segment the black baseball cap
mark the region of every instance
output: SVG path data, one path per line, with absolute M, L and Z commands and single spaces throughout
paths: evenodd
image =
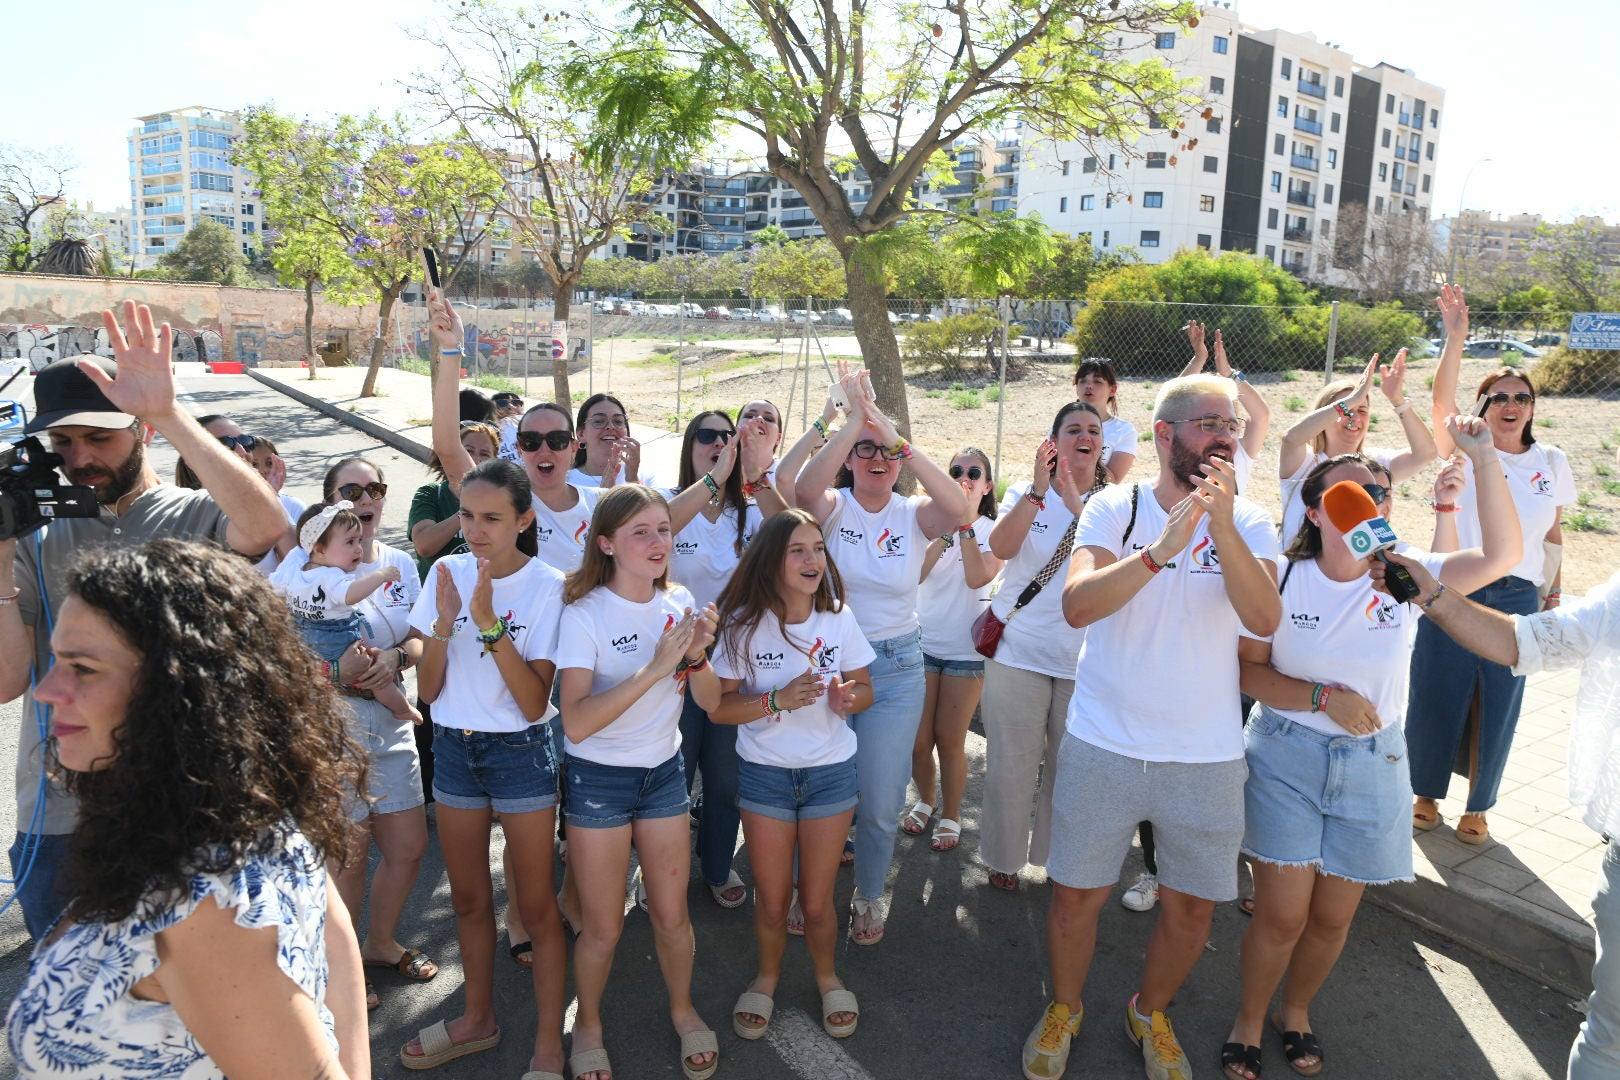
M 34 382 L 35 415 L 24 428 L 30 435 L 53 427 L 80 426 L 111 429 L 126 428 L 133 424 L 136 418 L 117 409 L 81 369 L 80 363 L 94 363 L 110 376 L 116 376 L 116 362 L 110 359 L 87 355 L 54 361 L 39 371 Z

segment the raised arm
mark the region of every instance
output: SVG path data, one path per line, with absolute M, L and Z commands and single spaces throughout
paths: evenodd
M 878 407 L 869 379 L 861 379 L 861 388 L 864 398 L 861 406 L 881 445 L 888 448 L 901 447 L 904 454 L 909 449 L 909 454 L 905 459 L 926 494 L 917 509 L 919 527 L 930 540 L 956 528 L 968 510 L 966 497 L 960 486 L 920 448 L 902 438 L 895 426 Z
M 1493 444 L 1487 422 L 1480 418 L 1453 416 L 1445 422 L 1451 439 L 1473 462 L 1478 516 L 1481 529 L 1481 546 L 1451 553 L 1447 558 L 1439 577 L 1447 586 L 1468 594 L 1507 574 L 1522 559 L 1524 542 L 1515 506 Z
M 1434 460 L 1437 455 L 1436 439 L 1404 392 L 1407 349 L 1400 349 L 1393 364 L 1382 367 L 1380 388 L 1401 423 L 1409 449 L 1398 454 L 1391 461 L 1390 468 L 1392 479 L 1399 481 L 1410 478 Z
M 1122 608 L 1159 572 L 1148 565 L 1149 559 L 1156 568 L 1168 569 L 1172 560 L 1187 547 L 1204 513 L 1202 505 L 1189 495 L 1172 507 L 1161 535 L 1142 552 L 1116 559 L 1110 550 L 1095 546 L 1075 547 L 1062 596 L 1062 606 L 1066 621 L 1073 627 L 1084 627 L 1108 617 Z M 1143 487 L 1142 498 L 1153 498 L 1152 489 Z
M 861 372 L 845 375 L 840 381 L 850 405 L 850 412 L 843 423 L 808 461 L 796 476 L 794 504 L 810 512 L 823 523 L 832 510 L 835 500 L 831 490 L 839 467 L 844 462 L 865 429 L 864 399 L 860 392 Z M 807 432 L 793 451 L 813 436 L 813 432 Z
M 1245 378 L 1235 378 L 1237 397 L 1248 418 L 1248 423 L 1241 441 L 1244 449 L 1251 459 L 1257 458 L 1264 445 L 1271 421 L 1271 411 L 1264 398 Z M 1217 329 L 1215 333 L 1214 353 L 1217 373 L 1223 377 L 1231 378 L 1242 372 L 1234 372 L 1225 348 L 1222 331 Z
M 1193 351 L 1193 356 L 1179 373 L 1179 377 L 1185 377 L 1203 372 L 1209 358 L 1209 351 L 1207 346 L 1205 324 L 1190 319 L 1186 328 Z M 1217 330 L 1217 343 L 1219 339 Z
M 1233 520 L 1237 485 L 1234 465 L 1227 461 L 1216 459 L 1201 466 L 1204 476 L 1192 478 L 1196 489 L 1190 497 L 1201 504 L 1209 518 L 1209 535 L 1221 557 L 1223 583 L 1229 601 L 1249 633 L 1259 636 L 1274 634 L 1282 614 L 1273 561 L 1256 558 Z
M 399 581 L 401 576 L 398 567 L 389 566 L 380 568 L 356 579 L 350 586 L 345 594 L 344 603 L 353 606 L 385 584 Z
M 1467 598 L 1460 589 L 1447 587 L 1442 594 L 1434 578 L 1421 563 L 1390 551 L 1388 555 L 1390 562 L 1406 567 L 1411 574 L 1424 600 L 1423 613 L 1434 620 L 1457 644 L 1483 658 L 1510 667 L 1517 666 L 1520 660 L 1514 617 L 1482 606 Z M 1383 566 L 1375 560 L 1370 572 L 1375 585 L 1382 590 Z
M 592 693 L 592 671 L 584 668 L 564 668 L 560 675 L 562 679 L 560 701 L 565 733 L 571 742 L 580 744 L 618 719 L 647 692 L 675 675 L 678 665 L 691 648 L 697 624 L 697 615 L 690 611 L 662 635 L 647 663 L 628 678 L 599 693 Z
M 465 335 L 461 318 L 446 298 L 436 290 L 429 290 L 430 325 L 434 344 L 439 353 L 435 366 L 432 389 L 432 445 L 451 489 L 458 497 L 462 479 L 475 465 L 460 440 L 459 372 Z
M 1442 286 L 1438 302 L 1445 334 L 1445 341 L 1432 383 L 1431 416 L 1438 455 L 1450 457 L 1454 447 L 1445 429 L 1446 418 L 1459 412 L 1456 401 L 1462 359 L 1469 328 L 1469 314 L 1463 287 L 1448 284 Z
M 1279 451 L 1279 478 L 1286 479 L 1293 475 L 1305 461 L 1313 439 L 1324 432 L 1346 410 L 1353 410 L 1368 398 L 1374 374 L 1378 367 L 1379 356 L 1375 353 L 1351 394 L 1315 410 L 1299 420 L 1284 433 Z
M 991 531 L 989 539 L 992 553 L 999 559 L 1010 560 L 1018 554 L 1049 491 L 1057 455 L 1056 445 L 1050 437 L 1042 440 L 1036 452 L 1031 486 L 1026 496 L 1015 501 L 1011 508 L 1000 516 Z
M 1434 535 L 1430 550 L 1435 553 L 1450 553 L 1459 550 L 1460 540 L 1456 516 L 1460 509 L 1456 501 L 1466 486 L 1466 475 L 1459 455 L 1453 454 L 1438 473 L 1433 485 Z

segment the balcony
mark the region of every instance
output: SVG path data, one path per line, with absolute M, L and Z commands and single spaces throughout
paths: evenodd
M 743 225 L 730 223 L 723 224 L 713 224 L 709 226 L 711 231 L 719 233 L 741 233 L 745 231 Z
M 149 121 L 144 124 L 141 130 L 141 134 L 151 134 L 164 131 L 175 130 L 179 127 L 178 123 L 172 120 L 165 121 Z
M 1296 116 L 1294 119 L 1294 125 L 1295 130 L 1304 132 L 1315 135 L 1320 135 L 1322 132 L 1322 125 L 1320 121 L 1310 120 L 1303 117 Z
M 793 196 L 785 196 L 781 201 L 779 205 L 781 210 L 785 210 L 804 207 L 807 205 L 805 199 L 800 196 L 795 195 Z
M 1407 148 L 1403 145 L 1396 145 L 1394 149 L 1394 155 L 1397 160 L 1407 160 Z
M 1313 207 L 1317 204 L 1315 195 L 1309 192 L 1298 190 L 1288 190 L 1286 197 L 1287 203 L 1308 207 Z
M 707 179 L 704 183 L 704 191 L 711 193 L 729 193 L 742 194 L 746 192 L 746 182 L 742 179 Z
M 1310 243 L 1312 239 L 1312 230 L 1307 226 L 1294 226 L 1284 229 L 1284 237 L 1285 241 L 1301 243 Z
M 141 175 L 148 176 L 182 172 L 182 166 L 176 161 L 158 162 L 143 163 L 141 170 Z
M 1008 174 L 1015 173 L 1018 168 L 1018 162 L 1008 162 L 1006 163 L 1000 163 L 995 166 L 993 171 L 997 174 Z
M 1398 113 L 1399 124 L 1407 126 L 1412 126 L 1412 121 L 1413 113 L 1403 110 Z
M 152 196 L 168 194 L 183 191 L 183 185 L 173 184 L 157 185 L 153 184 L 142 184 L 141 196 Z
M 1319 159 L 1311 155 L 1293 154 L 1291 158 L 1291 164 L 1293 168 L 1314 172 L 1319 171 Z
M 977 184 L 970 181 L 947 185 L 939 189 L 939 193 L 944 196 L 958 196 L 970 194 L 976 189 Z
M 1326 87 L 1323 83 L 1300 79 L 1297 84 L 1297 89 L 1299 93 L 1320 99 L 1326 99 Z

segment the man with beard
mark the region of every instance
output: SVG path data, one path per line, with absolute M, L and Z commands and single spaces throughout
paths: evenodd
M 1070 625 L 1089 627 L 1079 657 L 1065 735 L 1056 760 L 1049 874 L 1055 887 L 1046 927 L 1053 998 L 1023 1047 L 1024 1074 L 1034 1080 L 1061 1076 L 1082 1014 L 1082 990 L 1095 948 L 1097 924 L 1139 821 L 1152 822 L 1158 841 L 1160 907 L 1139 989 L 1126 1008 L 1127 1035 L 1142 1048 L 1146 1075 L 1154 1080 L 1190 1080 L 1192 1071 L 1164 1012 L 1204 949 L 1215 903 L 1237 897 L 1237 857 L 1243 834 L 1245 765 L 1242 731 L 1231 719 L 1231 703 L 1239 698 L 1239 626 L 1260 637 L 1273 632 L 1282 615 L 1275 574 L 1277 539 L 1269 514 L 1237 494 L 1233 456 L 1243 430 L 1229 380 L 1198 374 L 1166 382 L 1155 403 L 1153 429 L 1160 472 L 1154 484 L 1118 485 L 1095 494 L 1080 517 L 1062 605 Z
M 51 926 L 67 899 L 57 892 L 57 877 L 76 823 L 77 803 L 57 782 L 45 782 L 45 738 L 50 720 L 47 708 L 35 704 L 30 687 L 51 665 L 50 632 L 66 594 L 65 578 L 76 557 L 90 547 L 109 544 L 138 546 L 152 539 L 213 540 L 253 559 L 265 553 L 286 528 L 286 518 L 272 491 L 244 461 L 206 431 L 176 402 L 171 363 L 171 333 L 167 324 L 156 331 L 148 307 L 124 303 L 128 339 L 111 312 L 102 313 L 117 362 L 87 356 L 56 361 L 41 370 L 35 380 L 36 414 L 25 430 L 43 434 L 51 450 L 63 458 L 61 469 L 68 484 L 94 487 L 101 508 L 98 518 L 62 518 L 26 538 L 0 541 L 0 701 L 26 694 L 16 771 L 18 835 L 8 854 L 28 933 L 37 939 Z M 154 433 L 162 435 L 194 468 L 205 490 L 163 485 L 146 459 L 145 446 Z M 81 693 L 95 693 L 94 670 L 80 677 Z

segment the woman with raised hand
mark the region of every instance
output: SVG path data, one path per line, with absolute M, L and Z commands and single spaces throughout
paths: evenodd
M 624 921 L 624 896 L 632 843 L 639 857 L 656 947 L 686 1080 L 704 1080 L 718 1069 L 718 1043 L 690 999 L 694 941 L 686 900 L 690 866 L 689 806 L 681 761 L 679 720 L 687 687 L 705 713 L 720 704 L 720 686 L 705 650 L 714 640 L 716 621 L 713 604 L 698 609 L 689 590 L 668 581 L 672 534 L 667 501 L 643 484 L 622 484 L 604 493 L 591 527 L 584 561 L 567 579 L 557 655 L 565 732 L 570 859 L 582 906 L 582 927 L 573 952 L 578 1006 L 569 1068 L 576 1080 L 609 1080 L 613 1073 L 605 1048 L 601 1002 Z
M 819 993 L 825 1031 L 839 1039 L 855 1032 L 859 1005 L 837 976 L 835 962 L 838 922 L 833 903 L 837 871 L 857 800 L 856 737 L 845 718 L 872 704 L 872 687 L 867 667 L 875 657 L 843 597 L 837 569 L 830 563 L 820 527 L 806 510 L 793 509 L 767 519 L 719 600 L 726 628 L 713 654 L 723 699 L 712 715 L 717 724 L 738 725 L 739 803 L 756 885 L 754 927 L 759 956 L 758 972 L 733 1009 L 733 1029 L 739 1037 L 753 1041 L 767 1032 L 780 979 L 791 905 L 797 898 L 805 921 L 804 931 Z
M 1317 396 L 1313 410 L 1284 433 L 1279 451 L 1279 472 L 1282 502 L 1282 547 L 1288 547 L 1298 532 L 1305 513 L 1299 492 L 1310 470 L 1329 457 L 1360 452 L 1387 468 L 1396 484 L 1411 478 L 1436 458 L 1436 440 L 1404 392 L 1406 349 L 1398 351 L 1393 364 L 1380 367 L 1378 354 L 1374 354 L 1359 380 L 1340 380 L 1327 384 Z M 1400 451 L 1365 447 L 1370 414 L 1368 403 L 1374 376 L 1381 374 L 1380 389 L 1396 414 L 1407 439 L 1408 448 Z
M 1427 832 L 1441 823 L 1437 800 L 1444 798 L 1474 702 L 1478 703 L 1477 753 L 1471 763 L 1466 811 L 1456 822 L 1455 836 L 1466 844 L 1483 845 L 1490 837 L 1485 814 L 1494 806 L 1518 721 L 1525 680 L 1505 666 L 1485 660 L 1462 648 L 1433 623 L 1425 619 L 1418 627 L 1408 707 L 1411 737 L 1414 827 Z M 1536 391 L 1528 371 L 1501 366 L 1486 374 L 1478 386 L 1472 412 L 1488 425 L 1497 468 L 1505 476 L 1522 537 L 1522 555 L 1499 579 L 1487 583 L 1470 599 L 1509 615 L 1527 615 L 1559 605 L 1562 562 L 1562 508 L 1576 498 L 1574 479 L 1565 453 L 1535 437 Z M 1444 287 L 1439 304 L 1447 336 L 1433 386 L 1433 414 L 1438 424 L 1457 414 L 1456 395 L 1464 342 L 1468 332 L 1468 308 L 1461 288 Z M 1477 498 L 1478 462 L 1471 456 L 1464 463 L 1464 484 L 1453 505 L 1459 544 L 1479 545 L 1489 512 Z M 1441 455 L 1451 455 L 1454 439 L 1441 430 L 1436 437 Z
M 1093 406 L 1103 418 L 1103 462 L 1113 483 L 1122 483 L 1136 460 L 1137 432 L 1133 425 L 1119 416 L 1117 399 L 1118 379 L 1113 361 L 1104 358 L 1090 357 L 1078 361 L 1072 380 L 1076 399 Z
M 1248 381 L 1243 372 L 1232 367 L 1226 351 L 1222 331 L 1217 328 L 1214 334 L 1214 357 L 1219 377 L 1234 379 L 1238 400 L 1248 418 L 1246 429 L 1237 444 L 1233 465 L 1236 470 L 1239 492 L 1249 491 L 1254 461 L 1263 447 L 1271 420 L 1271 412 L 1263 397 Z M 1211 353 L 1206 342 L 1206 328 L 1203 323 L 1189 320 L 1187 332 L 1195 354 L 1180 373 L 1182 377 L 1203 372 Z
M 967 497 L 943 469 L 903 438 L 877 405 L 868 374 L 854 371 L 840 381 L 850 408 L 848 420 L 798 474 L 796 502 L 820 521 L 849 594 L 860 596 L 856 619 L 878 658 L 871 664 L 874 704 L 849 718 L 859 743 L 856 758 L 862 796 L 855 818 L 855 892 L 852 904 L 851 936 L 857 945 L 875 945 L 884 934 L 883 898 L 910 770 L 911 752 L 926 692 L 917 613 L 918 584 L 928 542 L 955 529 L 967 511 Z M 906 497 L 893 491 L 906 462 L 926 494 Z
M 990 530 L 998 514 L 989 455 L 976 447 L 964 447 L 957 452 L 947 472 L 962 489 L 969 507 L 956 529 L 929 543 L 919 588 L 918 608 L 925 675 L 925 700 L 913 750 L 912 779 L 919 798 L 901 819 L 900 829 L 909 835 L 921 835 L 933 814 L 936 774 L 940 789 L 939 818 L 930 841 L 933 851 L 952 851 L 959 845 L 961 810 L 967 779 L 966 734 L 983 688 L 984 659 L 974 649 L 971 626 L 989 600 L 990 587 L 1003 563 L 990 549 Z
M 563 575 L 531 555 L 532 494 L 522 469 L 497 457 L 478 466 L 459 480 L 462 529 L 469 551 L 438 561 L 412 611 L 411 625 L 427 639 L 419 671 L 420 694 L 435 707 L 434 786 L 437 828 L 449 883 L 464 976 L 463 1015 L 425 1029 L 399 1052 L 403 1066 L 422 1070 L 498 1045 L 501 1037 L 494 1010 L 495 921 L 489 855 L 492 814 L 499 812 L 506 845 L 509 887 L 532 935 L 536 961 L 531 968 L 539 1024 L 529 1070 L 547 1078 L 561 1076 L 566 945 L 552 891 L 552 845 L 558 796 L 557 771 L 546 723 L 555 711 L 549 702 Z
M 1282 556 L 1279 576 L 1285 616 L 1269 640 L 1245 635 L 1239 645 L 1242 690 L 1257 700 L 1246 727 L 1245 833 L 1242 850 L 1251 860 L 1255 884 L 1253 919 L 1243 937 L 1241 1006 L 1220 1059 L 1230 1080 L 1257 1080 L 1261 1070 L 1260 1036 L 1276 989 L 1287 975 L 1280 1007 L 1271 1017 L 1294 1072 L 1313 1077 L 1323 1068 L 1324 1052 L 1310 1022 L 1309 1008 L 1335 964 L 1366 886 L 1413 879 L 1412 845 L 1404 822 L 1412 790 L 1403 722 L 1410 660 L 1410 623 L 1447 588 L 1469 592 L 1496 578 L 1519 558 L 1521 542 L 1506 483 L 1489 469 L 1479 492 L 1488 523 L 1481 544 L 1453 553 L 1423 553 L 1402 543 L 1396 550 L 1421 564 L 1441 582 L 1437 590 L 1405 604 L 1374 590 L 1373 556 L 1356 554 L 1334 520 L 1335 485 L 1360 487 L 1383 517 L 1389 513 L 1391 494 L 1360 455 L 1338 455 L 1314 466 L 1301 488 L 1307 514 L 1300 532 Z M 1452 418 L 1448 435 L 1472 460 L 1490 463 L 1491 437 L 1480 420 Z
M 641 473 L 640 443 L 631 436 L 627 412 L 618 398 L 606 393 L 597 393 L 587 398 L 579 407 L 576 423 L 579 443 L 568 474 L 568 482 L 581 486 L 610 487 L 620 483 L 654 484 L 650 474 Z
M 1063 735 L 1083 630 L 1070 627 L 1062 612 L 1063 571 L 1072 548 L 1076 522 L 1090 494 L 1110 482 L 1103 460 L 1105 419 L 1097 406 L 1077 399 L 1056 411 L 1049 435 L 1037 449 L 1031 482 L 1008 487 L 989 537 L 992 556 L 1004 560 L 1002 586 L 991 602 L 991 611 L 1006 625 L 993 657 L 986 660 L 981 715 L 987 739 L 986 772 L 979 852 L 994 887 L 1014 891 L 1025 865 L 1045 866 L 1050 841 L 1052 764 Z
M 350 836 L 345 805 L 365 773 L 361 753 L 345 734 L 342 709 L 279 599 L 260 575 L 242 573 L 241 559 L 214 545 L 159 540 L 137 548 L 107 548 L 85 555 L 67 576 L 65 600 L 50 639 L 56 662 L 36 688 L 38 702 L 54 708 L 51 753 L 80 806 L 67 869 L 73 900 L 34 952 L 6 1020 L 9 1049 L 21 1077 L 187 1076 L 200 1078 L 369 1077 L 371 1073 L 358 948 L 337 891 L 328 889 L 326 863 L 343 859 Z
M 751 421 L 760 421 L 764 426 L 764 434 L 769 445 L 770 462 L 767 472 L 774 482 L 785 436 L 785 429 L 782 414 L 775 404 L 766 399 L 757 399 L 746 404 L 738 414 L 738 423 L 745 425 Z

